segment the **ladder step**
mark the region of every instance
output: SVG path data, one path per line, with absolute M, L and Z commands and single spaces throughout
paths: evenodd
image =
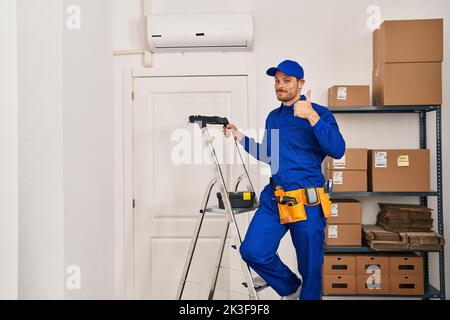
M 235 215 L 253 211 L 257 210 L 257 208 L 253 207 L 255 208 L 234 208 L 232 209 L 233 215 Z M 227 213 L 225 209 L 221 209 L 217 206 L 212 206 L 214 207 L 208 207 L 206 208 L 206 212 L 217 213 L 221 214 L 225 214 Z
M 253 280 L 255 290 L 258 292 L 270 286 L 260 277 L 258 276 L 256 277 L 254 277 Z M 243 282 L 242 285 L 247 288 L 248 288 L 248 284 L 245 282 Z

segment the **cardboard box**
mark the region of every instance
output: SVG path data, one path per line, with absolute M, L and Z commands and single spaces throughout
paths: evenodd
M 372 99 L 373 105 L 377 106 L 414 105 L 442 105 L 442 62 L 426 62 L 424 63 L 391 63 L 374 65 L 372 77 Z
M 433 230 L 432 232 L 400 232 L 399 235 L 404 241 L 408 242 L 410 250 L 421 251 L 439 251 L 443 250 L 445 243 L 445 238 Z
M 377 217 L 377 224 L 381 226 L 385 229 L 394 232 L 431 232 L 431 228 L 433 227 L 433 220 L 431 216 L 432 213 L 432 209 L 420 205 L 406 204 L 399 204 L 379 203 L 380 211 Z
M 325 162 L 325 169 L 342 171 L 344 170 L 348 171 L 349 170 L 367 170 L 368 166 L 368 149 L 360 148 L 346 148 L 344 156 L 340 159 L 334 159 L 330 157 L 326 157 Z
M 325 241 L 326 245 L 331 246 L 361 246 L 362 236 L 362 226 L 354 224 L 327 224 L 326 228 Z
M 385 256 L 375 255 L 356 255 L 357 273 L 359 275 L 369 275 L 374 272 L 369 269 L 378 269 L 380 274 L 389 274 L 390 270 L 390 262 L 389 257 Z
M 408 255 L 394 255 L 390 256 L 390 273 L 393 274 L 402 275 L 423 276 L 423 258 L 413 254 Z
M 356 275 L 356 259 L 354 255 L 348 254 L 326 254 L 324 257 L 323 274 L 327 275 Z
M 356 200 L 346 199 L 340 200 L 332 200 L 330 217 L 326 220 L 328 224 L 362 224 L 362 203 Z
M 364 275 L 357 275 L 357 294 L 372 295 L 386 294 L 390 294 L 391 290 L 390 283 L 390 278 L 389 274 L 373 275 L 366 274 Z
M 390 278 L 391 288 L 391 295 L 415 295 L 419 296 L 424 294 L 424 282 L 423 275 L 421 276 L 399 275 L 397 274 L 391 274 Z
M 428 19 L 426 20 L 388 20 L 383 22 L 380 27 L 373 32 L 373 52 L 374 62 L 379 64 L 383 63 L 426 62 L 443 62 L 443 19 Z
M 401 239 L 400 235 L 396 232 L 389 231 L 378 225 L 363 225 L 363 230 L 364 236 L 367 241 L 401 241 Z
M 352 295 L 356 294 L 356 275 L 323 275 L 323 294 L 326 295 L 332 294 L 343 295 Z
M 408 20 L 384 21 L 380 28 L 373 32 L 373 68 L 372 95 L 373 105 L 442 105 L 442 72 L 443 50 L 443 19 L 428 19 L 426 20 Z
M 328 88 L 328 106 L 332 107 L 345 106 L 370 106 L 370 102 L 369 85 L 336 85 Z
M 369 189 L 374 192 L 430 192 L 430 153 L 428 149 L 379 149 L 377 150 L 370 150 Z
M 333 192 L 366 192 L 368 189 L 367 181 L 368 179 L 367 175 L 367 171 L 357 170 L 343 170 L 335 171 L 326 169 L 325 172 L 326 179 L 333 179 Z

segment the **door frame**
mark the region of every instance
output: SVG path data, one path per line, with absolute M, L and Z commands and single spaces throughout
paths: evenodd
M 121 108 L 116 108 L 115 112 L 116 118 L 115 123 L 116 127 L 115 174 L 115 214 L 116 282 L 117 298 L 122 299 L 135 299 L 134 277 L 134 239 L 133 194 L 133 119 L 132 115 L 134 88 L 134 79 L 139 78 L 172 77 L 232 76 L 246 76 L 248 85 L 247 91 L 248 117 L 248 128 L 258 128 L 258 117 L 255 68 L 254 64 L 245 64 L 224 67 L 193 65 L 174 68 L 174 67 L 147 69 L 133 69 L 128 68 L 123 70 L 123 91 Z M 255 186 L 259 186 L 259 176 L 257 168 L 249 168 Z

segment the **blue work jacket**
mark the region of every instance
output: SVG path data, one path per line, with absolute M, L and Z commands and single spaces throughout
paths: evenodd
M 338 160 L 345 154 L 345 143 L 333 114 L 325 107 L 312 103 L 313 109 L 318 113 L 320 120 L 313 126 L 305 119 L 294 116 L 294 105 L 288 106 L 282 105 L 270 112 L 266 120 L 264 137 L 262 143 L 257 143 L 254 138 L 246 137 L 240 141 L 245 150 L 257 159 L 270 165 L 273 184 L 282 186 L 286 191 L 309 187 L 323 187 L 325 182 L 321 167 L 323 160 L 327 155 Z M 305 96 L 302 95 L 300 100 L 306 100 Z

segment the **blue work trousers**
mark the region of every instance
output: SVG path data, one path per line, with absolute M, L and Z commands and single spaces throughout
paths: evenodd
M 300 300 L 317 300 L 321 298 L 322 286 L 322 270 L 324 251 L 324 232 L 326 224 L 321 205 L 311 206 L 305 206 L 308 220 L 287 224 L 281 224 L 279 217 L 277 205 L 270 183 L 262 192 L 260 198 L 260 204 L 250 224 L 240 249 L 241 256 L 249 265 L 255 271 L 281 296 L 286 296 L 294 293 L 302 284 Z M 278 248 L 281 240 L 289 229 L 292 241 L 296 251 L 298 270 L 301 276 L 301 281 L 281 260 L 277 253 Z

